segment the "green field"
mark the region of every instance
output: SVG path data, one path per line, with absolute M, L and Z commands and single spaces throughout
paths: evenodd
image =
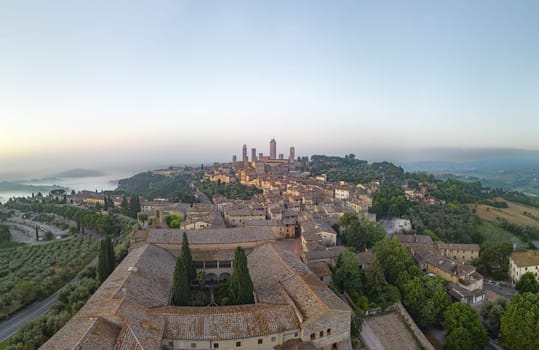
M 482 220 L 480 224 L 477 226 L 477 230 L 481 236 L 484 242 L 492 242 L 496 243 L 504 241 L 509 241 L 514 244 L 517 244 L 517 247 L 527 248 L 529 246 L 519 238 L 513 234 L 499 227 L 493 223 L 488 221 Z
M 60 288 L 77 274 L 96 254 L 97 246 L 95 239 L 83 236 L 74 236 L 67 239 L 44 245 L 24 246 L 0 250 L 0 319 L 3 319 L 33 302 L 43 299 Z

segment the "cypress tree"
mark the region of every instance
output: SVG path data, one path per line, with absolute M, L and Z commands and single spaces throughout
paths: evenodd
M 101 240 L 100 245 L 98 258 L 97 269 L 96 267 L 98 281 L 101 283 L 105 281 L 105 280 L 110 274 L 114 269 L 114 256 L 112 243 L 110 237 L 106 237 L 105 239 Z
M 138 195 L 132 195 L 129 202 L 129 216 L 136 219 L 137 218 L 137 214 L 141 211 L 140 201 Z
M 184 261 L 183 257 L 177 257 L 176 262 L 173 279 L 172 299 L 172 303 L 177 306 L 185 306 L 189 305 L 190 301 L 190 296 L 189 279 L 187 270 Z
M 122 198 L 122 199 L 120 210 L 120 214 L 128 216 L 129 214 L 129 204 L 126 196 L 124 195 Z
M 244 304 L 249 304 L 254 303 L 253 290 L 253 284 L 248 270 L 246 254 L 242 247 L 236 247 L 234 254 L 234 263 L 233 272 L 229 282 L 229 295 L 231 303 L 235 305 Z
M 193 261 L 186 232 L 183 233 L 182 242 L 182 255 L 184 262 L 187 273 L 188 271 L 189 282 L 195 281 L 196 277 L 196 270 Z
M 35 229 L 36 241 L 40 240 L 39 239 L 38 230 L 38 226 L 36 225 Z
M 107 250 L 108 258 L 110 262 L 109 268 L 110 270 L 109 274 L 113 272 L 111 271 L 114 271 L 115 265 L 114 246 L 114 244 L 111 238 L 107 236 L 108 241 L 108 245 Z

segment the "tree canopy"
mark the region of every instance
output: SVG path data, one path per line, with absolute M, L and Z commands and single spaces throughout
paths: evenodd
M 362 287 L 362 272 L 359 267 L 358 260 L 354 253 L 347 249 L 340 254 L 333 275 L 333 280 L 335 284 L 340 290 L 342 292 L 344 291 L 351 295 L 353 294 L 357 294 Z
M 486 242 L 482 245 L 479 258 L 472 263 L 477 266 L 478 272 L 484 275 L 491 276 L 497 278 L 502 277 L 506 277 L 509 267 L 509 258 L 513 250 L 511 242 Z
M 444 287 L 444 283 L 440 278 L 426 275 L 421 275 L 410 280 L 403 285 L 403 303 L 418 325 L 422 327 L 427 327 L 441 324 L 444 313 L 451 303 L 450 299 Z
M 539 293 L 539 283 L 535 277 L 534 273 L 533 273 L 529 271 L 525 273 L 524 273 L 515 285 L 516 290 L 520 293 L 524 293 L 528 292 L 535 293 Z
M 373 195 L 372 210 L 377 216 L 377 218 L 390 217 L 398 218 L 406 214 L 408 210 L 408 203 L 404 196 L 404 192 L 399 186 L 382 186 L 379 191 Z
M 165 222 L 169 228 L 177 229 L 181 227 L 181 217 L 176 213 L 171 213 L 173 214 L 166 215 L 164 218 Z
M 481 305 L 480 314 L 484 320 L 488 328 L 497 336 L 499 335 L 500 331 L 500 327 L 501 317 L 504 315 L 507 304 L 507 300 L 501 297 L 497 297 L 494 301 L 486 301 Z
M 457 302 L 448 307 L 444 314 L 444 327 L 447 332 L 446 341 L 446 350 L 467 350 L 484 349 L 488 341 L 487 331 L 482 326 L 478 316 L 471 306 L 467 304 Z
M 11 234 L 7 225 L 0 225 L 0 242 L 5 241 L 10 241 L 11 239 Z
M 506 312 L 501 319 L 501 332 L 504 345 L 507 349 L 514 350 L 534 350 L 539 349 L 539 294 L 533 294 L 529 293 L 518 294 L 514 296 L 507 306 Z
M 395 285 L 400 274 L 408 270 L 409 268 L 414 266 L 414 264 L 405 248 L 404 248 L 396 237 L 385 238 L 377 242 L 375 246 L 375 252 L 378 260 L 383 269 L 386 280 L 390 283 Z
M 375 224 L 363 217 L 361 222 L 355 213 L 347 212 L 338 221 L 339 228 L 344 234 L 344 242 L 347 247 L 354 247 L 355 251 L 363 250 L 366 248 L 372 248 L 376 242 L 384 238 L 386 234 L 385 230 L 379 225 Z

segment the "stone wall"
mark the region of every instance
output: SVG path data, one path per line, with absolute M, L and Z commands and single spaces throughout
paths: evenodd
M 403 318 L 418 341 L 424 349 L 429 350 L 435 350 L 434 346 L 430 342 L 416 324 L 412 318 L 400 302 L 397 304 L 397 310 Z

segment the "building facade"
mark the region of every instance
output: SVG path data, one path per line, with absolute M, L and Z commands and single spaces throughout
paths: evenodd
M 528 250 L 520 252 L 513 252 L 510 258 L 510 267 L 509 271 L 512 282 L 515 283 L 521 278 L 524 273 L 529 272 L 533 273 L 536 279 L 539 280 L 539 250 Z

